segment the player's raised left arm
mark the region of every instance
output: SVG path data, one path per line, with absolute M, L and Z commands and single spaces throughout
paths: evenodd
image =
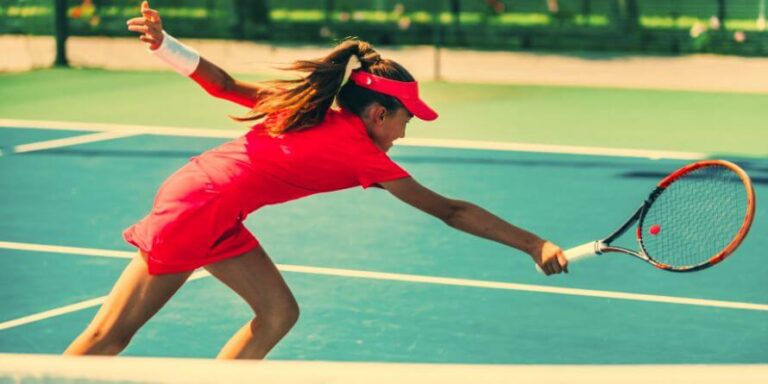
M 540 266 L 546 274 L 559 273 L 567 270 L 567 262 L 560 248 L 548 241 L 542 239 L 532 233 L 511 224 L 488 211 L 472 203 L 464 201 L 447 198 L 425 187 L 412 178 L 410 177 L 381 183 L 383 187 L 400 200 L 441 220 L 452 227 L 468 233 L 513 247 L 530 255 L 536 264 Z
M 145 0 L 141 6 L 141 17 L 132 18 L 126 22 L 130 31 L 141 33 L 139 39 L 149 45 L 150 51 L 173 67 L 177 72 L 189 77 L 201 86 L 206 92 L 215 97 L 231 101 L 249 108 L 253 107 L 262 95 L 263 88 L 258 85 L 234 79 L 226 71 L 202 57 L 193 49 L 182 44 L 163 30 L 162 20 L 158 11 L 149 7 L 149 3 Z
M 215 97 L 231 101 L 249 108 L 253 108 L 256 103 L 263 95 L 264 89 L 258 85 L 238 80 L 232 77 L 225 71 L 216 65 L 201 57 L 200 62 L 197 68 L 189 77 L 195 81 L 211 95 Z

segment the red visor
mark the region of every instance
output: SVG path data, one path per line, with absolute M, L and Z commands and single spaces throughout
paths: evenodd
M 419 98 L 418 89 L 418 84 L 416 81 L 410 82 L 405 82 L 393 80 L 377 76 L 361 70 L 357 70 L 352 72 L 350 79 L 357 85 L 361 87 L 397 98 L 409 112 L 418 118 L 427 121 L 435 120 L 439 115 Z

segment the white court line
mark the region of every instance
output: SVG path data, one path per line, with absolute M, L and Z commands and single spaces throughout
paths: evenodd
M 129 132 L 107 131 L 67 138 L 58 139 L 20 145 L 13 147 L 12 153 L 25 153 L 69 146 L 82 144 L 135 136 L 138 133 Z
M 461 149 L 469 149 L 564 154 L 621 157 L 659 159 L 697 160 L 706 158 L 710 155 L 705 153 L 612 148 L 533 144 L 525 143 L 480 141 L 419 138 L 405 138 L 397 141 L 397 145 L 404 146 Z M 240 130 L 222 130 L 187 128 L 155 126 L 103 124 L 68 122 L 0 119 L 0 127 L 10 128 L 94 131 L 124 132 L 128 133 L 154 135 L 192 137 L 220 138 L 229 139 L 245 134 L 247 127 Z
M 135 251 L 117 251 L 98 249 L 74 247 L 58 246 L 25 243 L 9 242 L 0 241 L 0 249 L 5 249 L 29 251 L 83 255 L 120 258 L 133 258 L 138 253 Z
M 0 323 L 0 330 L 4 330 L 43 320 L 54 317 L 78 311 L 103 304 L 108 296 L 103 296 L 92 299 L 83 301 L 73 304 L 26 316 Z M 210 276 L 209 272 L 203 271 L 197 271 L 191 275 L 188 281 L 191 281 Z
M 85 309 L 102 304 L 105 300 L 107 296 L 100 297 L 65 306 L 31 315 L 0 323 L 0 330 L 4 330 L 43 320 L 53 317 Z
M 439 277 L 364 271 L 292 265 L 282 264 L 278 266 L 281 271 L 336 276 L 421 283 L 458 286 L 533 292 L 616 299 L 700 306 L 763 311 L 768 311 L 768 304 L 760 304 L 688 298 L 683 297 L 665 296 L 594 290 L 523 284 Z
M 246 132 L 246 128 L 240 130 L 206 129 L 161 126 L 133 125 L 98 123 L 26 120 L 0 119 L 0 128 L 40 129 L 82 131 L 129 132 L 139 134 L 191 137 L 222 138 L 235 138 L 241 136 Z
M 439 277 L 343 269 L 281 264 L 277 264 L 279 271 L 309 274 L 419 283 L 531 292 L 637 301 L 735 309 L 763 311 L 768 311 L 768 305 L 751 303 L 713 300 L 668 296 L 653 295 L 548 286 Z M 125 252 L 87 248 L 82 248 L 8 242 L 0 242 L 0 248 L 19 250 L 50 252 L 83 255 L 129 258 L 133 257 L 134 252 Z M 97 304 L 89 304 L 84 307 L 78 307 L 91 302 L 90 300 L 45 312 L 43 317 L 38 318 L 41 314 L 28 316 L 6 322 L 0 324 L 0 330 L 51 317 L 89 307 Z M 62 308 L 68 308 L 64 313 L 58 313 Z M 104 298 L 92 299 L 99 300 Z

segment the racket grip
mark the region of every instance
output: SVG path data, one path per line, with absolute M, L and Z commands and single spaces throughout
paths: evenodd
M 602 253 L 603 243 L 599 241 L 591 241 L 593 242 L 586 243 L 576 247 L 570 248 L 564 251 L 565 256 L 568 261 L 572 262 L 591 257 L 598 255 Z
M 569 263 L 569 264 L 576 261 L 598 255 L 602 252 L 604 245 L 601 241 L 593 241 L 574 247 L 568 249 L 564 251 L 564 254 Z M 543 270 L 536 264 L 536 268 L 539 273 L 543 273 Z

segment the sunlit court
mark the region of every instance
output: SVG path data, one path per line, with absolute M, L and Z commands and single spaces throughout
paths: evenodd
M 660 1 L 371 1 L 367 2 L 173 1 L 16 1 L 0 2 L 0 222 L 0 383 L 212 383 L 251 382 L 300 383 L 415 382 L 646 383 L 670 378 L 685 383 L 761 383 L 768 379 L 768 265 L 761 263 L 768 245 L 765 196 L 768 192 L 768 154 L 765 7 L 764 1 L 679 1 L 675 7 Z M 234 121 L 259 108 L 262 96 L 212 88 L 217 67 L 255 90 L 275 79 L 296 79 L 307 74 L 281 70 L 295 61 L 324 58 L 349 35 L 370 42 L 382 57 L 400 62 L 416 80 L 396 80 L 376 74 L 366 55 L 342 61 L 331 89 L 332 110 L 323 119 L 349 118 L 384 162 L 351 187 L 312 190 L 308 196 L 238 212 L 237 221 L 256 238 L 278 272 L 284 281 L 298 305 L 298 317 L 260 355 L 245 355 L 269 330 L 271 311 L 272 284 L 251 304 L 243 293 L 219 278 L 249 275 L 245 269 L 216 276 L 223 269 L 191 268 L 186 283 L 117 350 L 77 352 L 100 309 L 109 311 L 122 289 L 116 283 L 134 265 L 162 268 L 160 233 L 147 260 L 124 237 L 125 230 L 164 210 L 173 177 L 244 137 L 249 151 L 268 151 L 285 160 L 259 168 L 280 181 L 273 190 L 290 192 L 298 181 L 285 178 L 296 173 L 313 186 L 332 182 L 317 163 L 345 148 L 340 166 L 362 169 L 364 160 L 343 136 L 310 153 L 296 139 L 336 128 L 324 125 L 258 136 L 280 112 L 262 121 Z M 353 117 L 344 99 L 352 86 L 392 97 L 410 120 L 403 136 L 390 133 L 397 115 L 380 99 Z M 190 254 L 210 223 L 230 213 L 224 205 L 193 227 L 183 213 L 165 228 L 197 228 L 174 236 Z M 166 45 L 175 36 L 183 56 L 155 57 L 152 30 L 129 31 L 125 22 L 134 17 L 136 29 L 162 21 Z M 563 249 L 567 272 L 545 248 L 515 248 L 527 231 Z M 233 168 L 206 168 L 206 194 L 237 175 Z M 398 181 L 407 176 L 437 194 L 429 201 L 405 193 Z M 441 220 L 441 197 L 472 203 L 462 215 Z M 134 311 L 149 312 L 151 292 L 147 287 L 137 293 Z M 434 120 L 405 94 L 418 84 L 418 97 L 440 116 Z M 227 361 L 225 354 L 238 348 L 236 340 L 250 340 L 240 356 L 257 360 Z M 380 172 L 390 161 L 408 174 Z M 170 274 L 148 271 L 146 281 L 160 281 Z M 231 241 L 230 228 L 210 248 Z

